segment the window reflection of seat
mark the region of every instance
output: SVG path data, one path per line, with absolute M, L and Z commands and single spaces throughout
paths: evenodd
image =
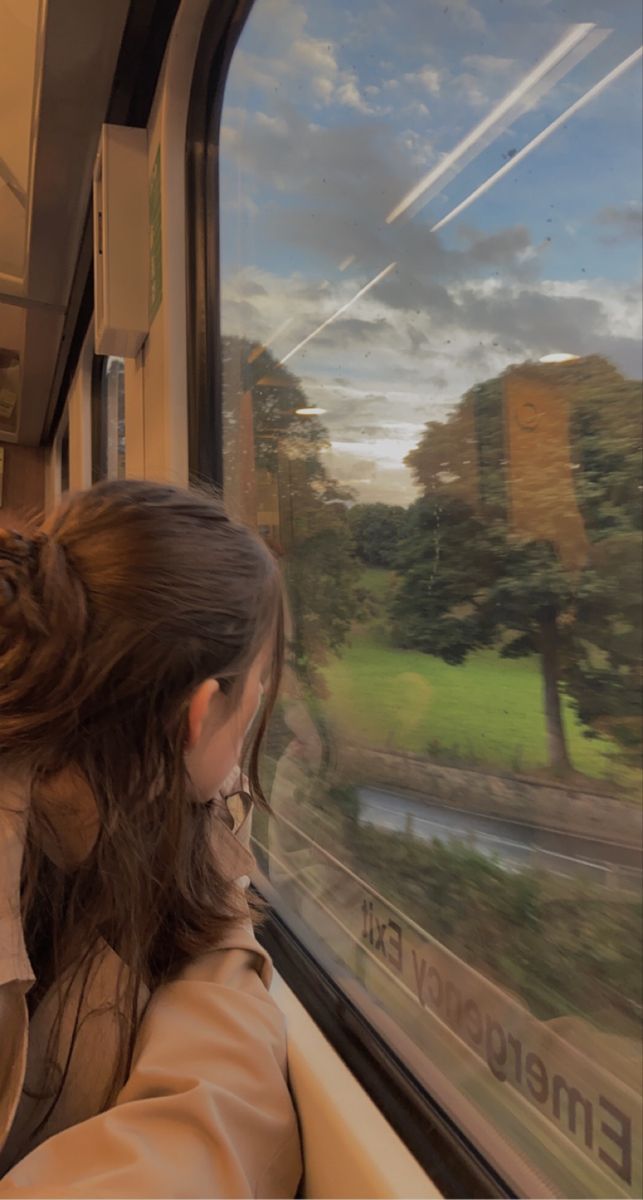
M 125 474 L 125 366 L 123 358 L 104 356 L 94 360 L 92 384 L 92 482 L 107 478 L 122 478 Z

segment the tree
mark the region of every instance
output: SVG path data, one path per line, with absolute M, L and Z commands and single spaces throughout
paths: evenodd
M 320 453 L 328 443 L 327 431 L 317 415 L 302 413 L 309 403 L 299 380 L 265 349 L 242 339 L 228 337 L 224 339 L 224 463 L 226 495 L 230 506 L 258 528 L 274 551 L 283 559 L 291 619 L 290 641 L 293 657 L 304 679 L 318 690 L 323 686 L 317 668 L 329 651 L 336 652 L 346 640 L 356 604 L 357 572 L 348 525 L 347 506 L 353 493 L 339 485 L 327 472 Z
M 643 691 L 641 616 L 643 610 L 642 509 L 642 450 L 643 418 L 640 382 L 626 379 L 602 358 L 580 360 L 575 373 L 575 398 L 571 418 L 572 439 L 579 467 L 577 493 L 591 543 L 592 562 L 601 586 L 579 598 L 576 615 L 574 655 L 565 674 L 565 686 L 590 734 L 607 734 L 619 743 L 627 757 L 640 764 L 641 736 L 641 707 Z
M 488 644 L 482 605 L 494 580 L 494 555 L 488 529 L 467 504 L 454 497 L 431 495 L 415 502 L 408 511 L 406 534 L 399 548 L 396 562 L 399 578 L 391 606 L 393 640 L 401 647 L 439 656 L 452 665 L 461 664 L 472 650 Z
M 559 773 L 570 770 L 561 706 L 561 691 L 564 684 L 589 732 L 607 732 L 630 748 L 640 727 L 640 612 L 640 389 L 599 356 L 558 365 L 525 364 L 470 390 L 445 423 L 429 422 L 418 446 L 406 457 L 425 496 L 413 506 L 410 530 L 397 560 L 402 576 L 392 606 L 393 626 L 399 641 L 458 663 L 480 646 L 496 646 L 506 658 L 538 653 L 541 663 L 550 766 Z
M 625 758 L 641 766 L 641 714 L 643 690 L 643 675 L 641 661 L 641 613 L 643 605 L 640 533 L 631 531 L 616 534 L 595 544 L 593 552 L 595 586 L 578 596 L 574 628 L 573 653 L 568 656 L 564 673 L 565 687 L 586 727 L 587 736 L 607 735 L 618 743 Z
M 403 533 L 406 511 L 402 506 L 387 505 L 383 503 L 355 504 L 350 510 L 348 516 L 349 527 L 354 540 L 355 551 L 359 559 L 368 566 L 386 568 L 391 568 L 394 564 L 399 543 Z

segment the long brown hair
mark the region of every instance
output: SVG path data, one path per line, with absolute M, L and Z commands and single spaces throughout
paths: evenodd
M 138 1021 L 140 983 L 152 989 L 176 974 L 187 960 L 216 946 L 232 923 L 248 913 L 248 901 L 220 870 L 211 847 L 212 809 L 195 801 L 184 763 L 189 699 L 196 686 L 209 676 L 220 680 L 230 706 L 237 704 L 248 669 L 271 638 L 274 661 L 266 704 L 247 757 L 251 799 L 268 808 L 258 777 L 259 748 L 279 683 L 283 654 L 283 602 L 278 567 L 262 541 L 249 529 L 231 519 L 217 498 L 167 485 L 129 480 L 102 483 L 65 501 L 48 519 L 19 533 L 0 530 L 0 774 L 23 774 L 31 794 L 22 888 L 23 921 L 28 949 L 38 977 L 37 995 L 70 971 L 86 981 L 102 937 L 115 949 L 129 970 L 126 991 L 127 1020 L 107 1104 L 128 1073 Z M 98 833 L 88 857 L 71 867 L 57 867 L 42 849 L 58 802 L 87 789 L 98 812 Z M 65 997 L 60 991 L 57 1024 L 59 1034 Z M 41 1128 L 61 1092 L 63 1078 Z

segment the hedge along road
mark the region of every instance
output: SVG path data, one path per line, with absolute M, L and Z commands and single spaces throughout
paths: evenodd
M 640 848 L 561 832 L 452 808 L 443 808 L 422 797 L 407 793 L 371 787 L 358 787 L 359 822 L 394 831 L 404 832 L 422 840 L 463 841 L 510 869 L 539 868 L 570 877 L 590 878 L 603 883 L 640 889 L 643 853 Z

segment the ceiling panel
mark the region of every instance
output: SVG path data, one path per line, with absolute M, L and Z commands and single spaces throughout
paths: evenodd
M 34 117 L 42 37 L 43 0 L 0 0 L 0 275 L 21 282 L 26 272 L 26 236 L 29 216 L 30 170 L 33 154 Z
M 92 170 L 101 124 L 105 120 L 130 0 L 0 0 L 0 439 L 34 444 L 40 440 L 59 351 L 72 277 L 90 199 Z

